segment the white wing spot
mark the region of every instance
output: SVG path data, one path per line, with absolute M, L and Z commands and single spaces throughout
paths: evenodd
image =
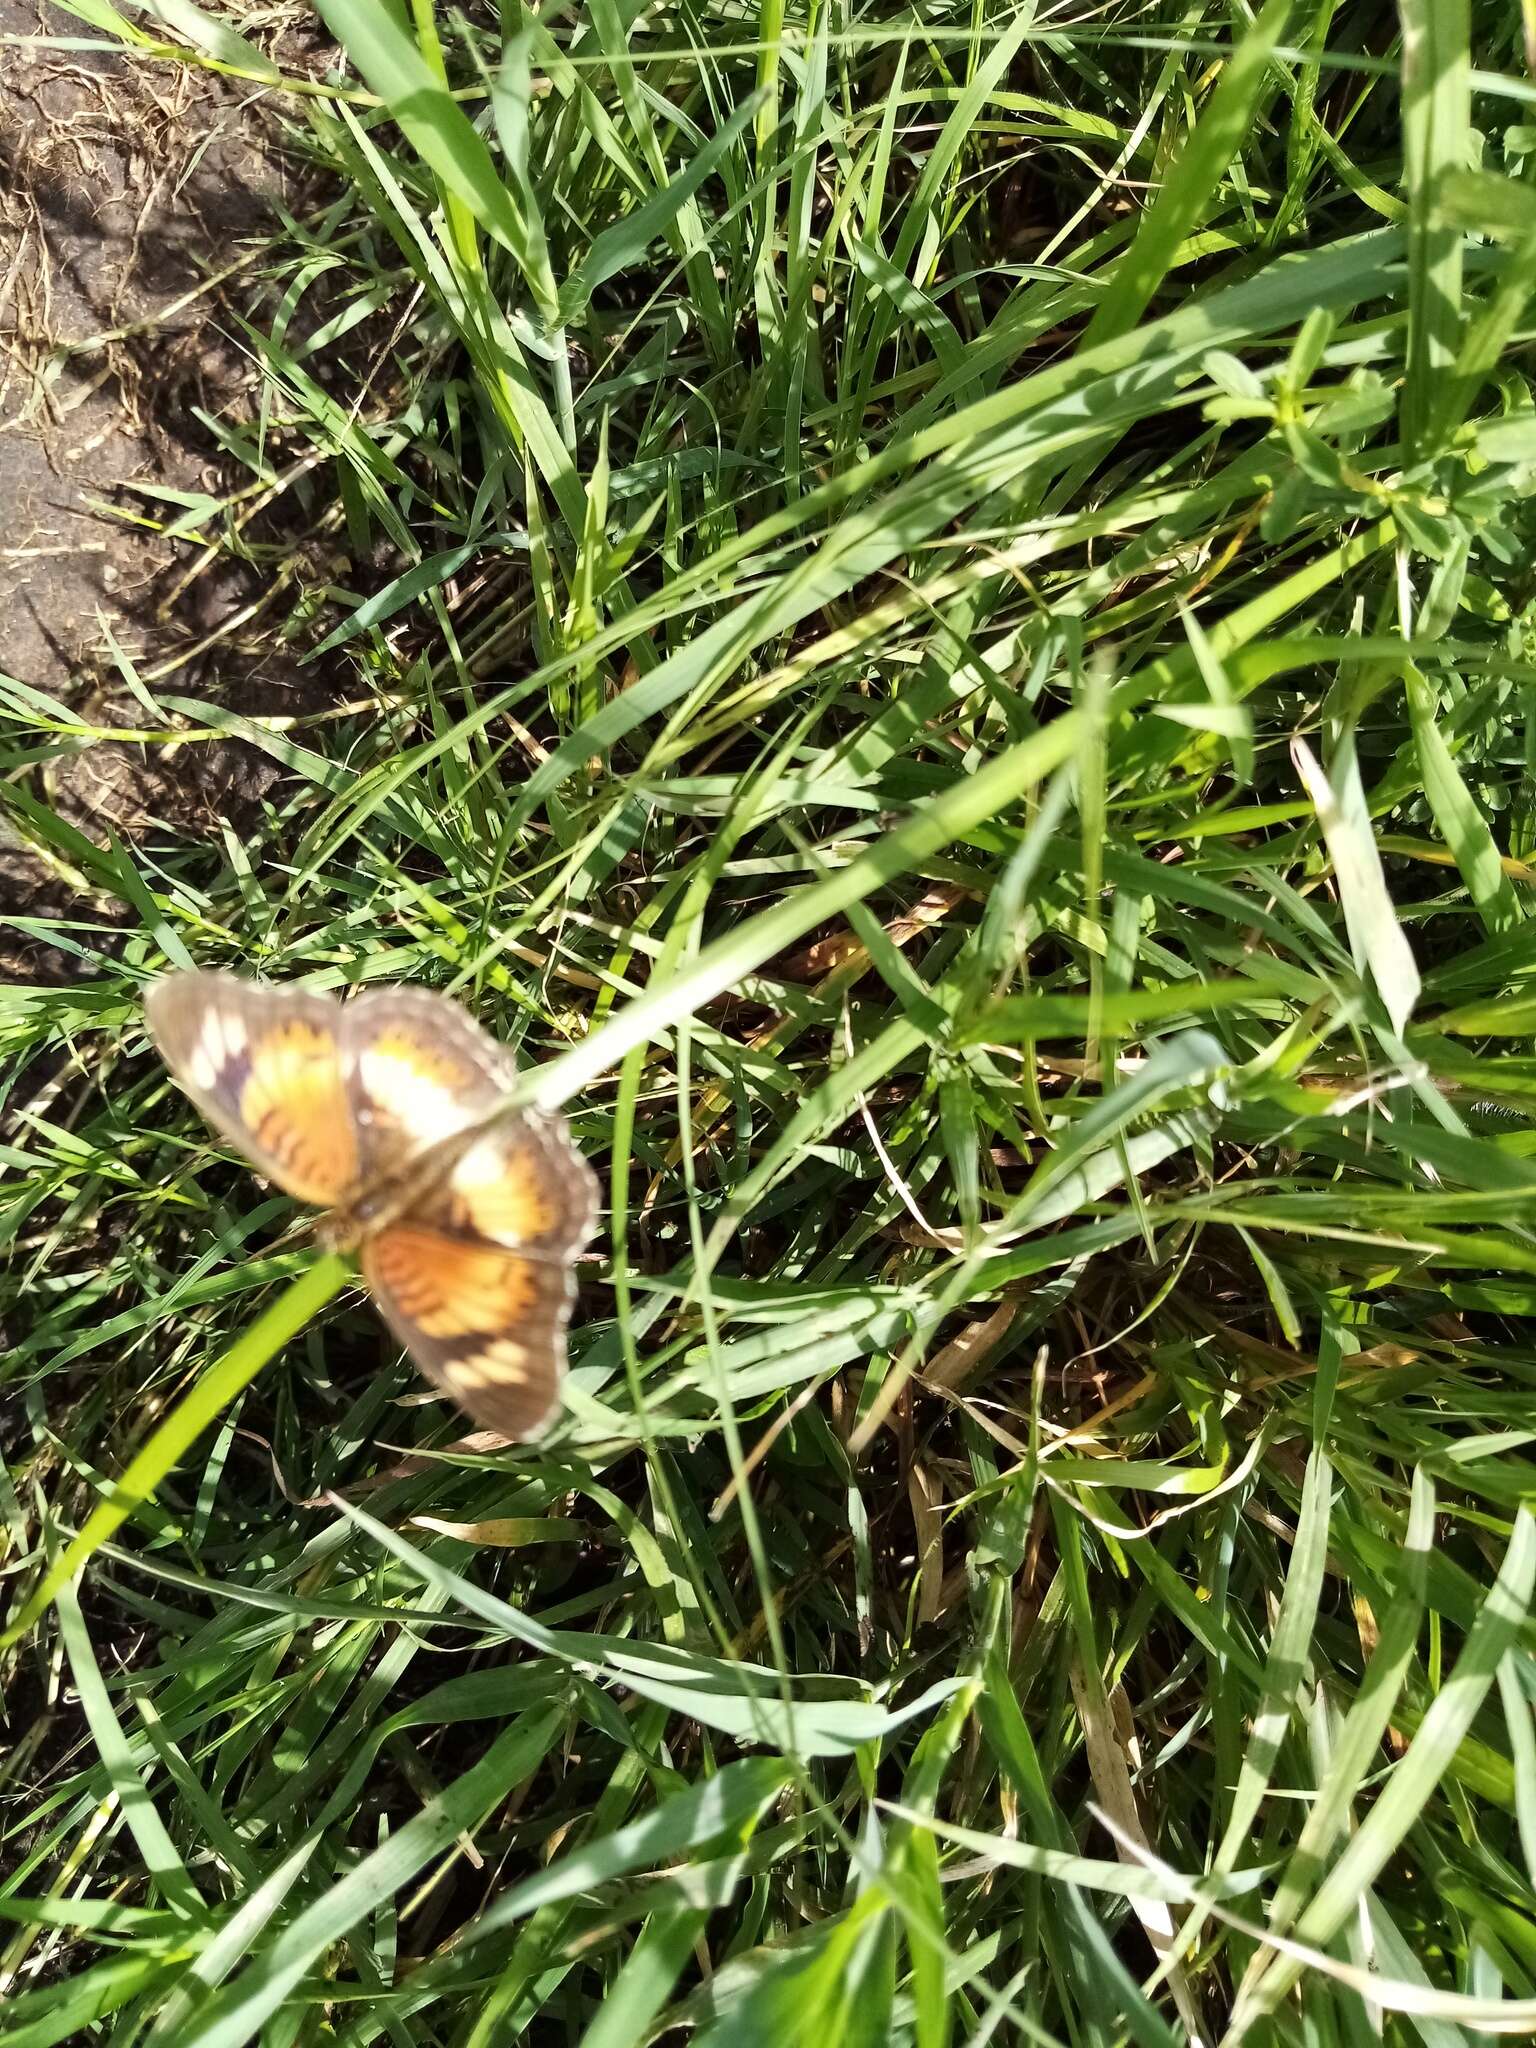
M 194 1085 L 206 1090 L 216 1086 L 226 1067 L 243 1053 L 249 1039 L 243 1018 L 236 1012 L 222 1010 L 215 1006 L 209 1008 L 203 1022 L 201 1032 L 188 1057 L 188 1074 Z
M 491 1133 L 468 1148 L 455 1164 L 453 1178 L 456 1189 L 472 1195 L 475 1191 L 498 1186 L 505 1176 L 506 1166 L 505 1140 L 500 1134 Z
M 373 1046 L 362 1052 L 360 1067 L 364 1089 L 383 1113 L 419 1142 L 428 1143 L 449 1136 L 473 1122 L 475 1113 L 456 1089 L 433 1078 L 411 1061 Z
M 208 1048 L 204 1040 L 199 1040 L 189 1052 L 186 1063 L 187 1077 L 194 1087 L 205 1091 L 215 1087 L 220 1070 L 220 1063 Z

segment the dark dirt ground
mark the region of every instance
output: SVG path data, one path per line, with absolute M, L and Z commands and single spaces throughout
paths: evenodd
M 271 117 L 255 93 L 179 65 L 42 43 L 41 37 L 90 39 L 82 23 L 42 0 L 0 0 L 0 36 L 30 40 L 0 44 L 0 568 L 0 673 L 61 699 L 90 725 L 144 724 L 145 711 L 124 688 L 110 657 L 102 620 L 152 685 L 259 713 L 296 680 L 272 671 L 270 652 L 243 662 L 236 627 L 253 594 L 240 572 L 191 545 L 142 531 L 109 512 L 174 516 L 135 486 L 217 491 L 238 480 L 198 410 L 223 421 L 255 417 L 257 376 L 233 317 L 254 289 L 269 210 L 292 182 Z M 246 748 L 156 751 L 102 741 L 47 765 L 26 787 L 69 823 L 99 840 L 108 827 L 131 837 L 158 818 L 183 830 L 205 829 L 259 791 L 264 764 Z M 64 906 L 71 887 L 0 815 L 0 975 L 49 973 L 49 963 L 5 918 Z

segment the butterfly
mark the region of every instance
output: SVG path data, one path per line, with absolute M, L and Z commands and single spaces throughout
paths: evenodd
M 510 1055 L 449 998 L 423 990 L 387 987 L 342 1002 L 331 996 L 257 984 L 223 973 L 192 971 L 164 975 L 146 993 L 149 1031 L 177 1081 L 207 1118 L 261 1173 L 301 1201 L 328 1209 L 321 1233 L 333 1247 L 356 1252 L 364 1278 L 385 1319 L 422 1371 L 482 1425 L 514 1440 L 535 1435 L 551 1416 L 563 1373 L 576 1257 L 594 1233 L 598 1206 L 597 1181 L 558 1116 L 530 1111 L 498 1113 L 515 1075 Z

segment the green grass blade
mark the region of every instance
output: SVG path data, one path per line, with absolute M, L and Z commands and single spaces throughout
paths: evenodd
M 1410 292 L 1407 366 L 1403 394 L 1404 441 L 1413 452 L 1429 454 L 1454 392 L 1453 371 L 1462 343 L 1463 256 L 1461 232 L 1441 211 L 1447 180 L 1469 166 L 1470 132 L 1469 11 L 1465 0 L 1402 0 L 1403 140 L 1410 200 Z
M 1162 187 L 1119 264 L 1083 335 L 1086 349 L 1128 332 L 1135 324 L 1161 286 L 1179 247 L 1200 223 L 1249 130 L 1269 79 L 1272 60 L 1293 12 L 1293 0 L 1269 0 L 1235 47 L 1206 109 L 1179 155 L 1165 172 Z

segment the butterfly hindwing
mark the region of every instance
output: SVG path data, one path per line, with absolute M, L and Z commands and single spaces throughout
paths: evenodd
M 402 1221 L 379 1230 L 364 1243 L 360 1258 L 371 1292 L 395 1333 L 425 1375 L 452 1396 L 479 1424 L 510 1438 L 526 1439 L 540 1432 L 555 1404 L 564 1362 L 564 1337 L 574 1290 L 569 1265 L 530 1258 L 500 1246 L 456 1239 L 415 1221 Z
M 588 1243 L 595 1225 L 598 1193 L 593 1172 L 571 1141 L 563 1118 L 526 1114 L 505 1120 L 469 1143 L 456 1159 L 433 1204 L 439 1220 L 455 1235 L 530 1253 L 533 1257 L 567 1263 Z
M 359 1180 L 359 1150 L 350 1106 L 340 1025 L 343 1010 L 333 999 L 300 991 L 266 988 L 222 973 L 190 972 L 163 976 L 149 991 L 144 1004 L 151 1033 L 177 1080 L 213 1125 L 247 1155 L 259 1171 L 302 1201 L 329 1208 L 349 1201 Z
M 391 1326 L 423 1370 L 483 1425 L 522 1439 L 536 1432 L 554 1405 L 565 1361 L 565 1333 L 574 1296 L 573 1260 L 593 1233 L 597 1210 L 597 1182 L 558 1118 L 528 1115 L 509 1118 L 471 1141 L 440 1180 L 423 1189 L 411 1212 L 369 1237 L 361 1253 L 364 1274 Z

